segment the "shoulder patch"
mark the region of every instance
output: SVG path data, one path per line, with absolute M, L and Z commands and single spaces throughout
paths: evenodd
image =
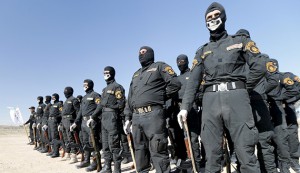
M 267 62 L 266 65 L 267 71 L 272 73 L 276 71 L 277 70 L 277 66 L 272 62 Z
M 259 49 L 257 48 L 255 43 L 253 41 L 249 41 L 251 42 L 248 42 L 245 48 L 245 50 L 248 50 L 252 53 L 256 53 L 254 54 L 260 53 Z
M 115 92 L 115 96 L 117 99 L 121 99 L 123 96 L 122 92 L 119 90 Z
M 59 111 L 62 111 L 63 107 L 61 107 L 60 106 Z
M 288 77 L 284 79 L 283 82 L 285 84 L 289 85 L 293 85 L 294 83 L 294 81 L 290 78 Z
M 194 59 L 192 63 L 192 67 L 191 70 L 199 63 L 197 59 Z
M 168 66 L 164 68 L 164 71 L 171 75 L 174 75 L 175 73 L 173 69 L 169 66 Z
M 101 100 L 99 99 L 101 98 L 97 98 L 95 101 L 96 104 L 99 104 Z

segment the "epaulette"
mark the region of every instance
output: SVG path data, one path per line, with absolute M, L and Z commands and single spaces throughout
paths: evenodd
M 134 74 L 132 78 L 132 79 L 138 76 L 139 76 L 139 71 L 140 73 L 141 68 L 137 70 Z

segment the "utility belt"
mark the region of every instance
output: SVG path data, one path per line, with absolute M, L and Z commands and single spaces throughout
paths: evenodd
M 211 85 L 205 88 L 205 92 L 219 92 L 232 90 L 239 89 L 244 89 L 246 88 L 246 84 L 244 82 L 240 81 L 235 81 L 237 82 L 223 82 L 219 84 L 217 84 Z
M 150 105 L 148 106 L 141 107 L 137 108 L 134 108 L 134 113 L 139 114 L 148 113 L 154 111 L 154 110 L 158 110 L 164 108 L 160 105 L 152 105 L 154 106 Z
M 71 115 L 63 115 L 62 117 L 63 119 L 70 118 L 72 119 L 74 117 Z
M 83 116 L 83 120 L 87 121 L 88 120 L 90 119 L 90 116 Z
M 104 107 L 102 110 L 104 112 L 116 112 L 116 110 L 111 108 Z

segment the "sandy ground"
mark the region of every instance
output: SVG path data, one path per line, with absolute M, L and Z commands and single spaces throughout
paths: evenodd
M 74 166 L 80 163 L 70 164 L 65 161 L 61 161 L 61 158 L 51 158 L 37 151 L 33 150 L 34 145 L 27 145 L 28 139 L 25 132 L 23 128 L 3 126 L 0 126 L 0 173 L 62 173 L 83 173 L 87 172 L 83 169 L 78 169 Z M 130 169 L 132 163 L 122 165 L 122 172 L 127 173 L 134 173 L 135 171 Z M 225 168 L 222 173 L 226 173 Z M 200 171 L 204 173 L 204 170 Z M 233 167 L 231 170 L 234 171 Z M 151 171 L 153 173 L 156 171 Z M 80 158 L 80 155 L 77 157 Z

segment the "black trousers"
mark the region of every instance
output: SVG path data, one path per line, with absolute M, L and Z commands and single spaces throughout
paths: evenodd
M 270 101 L 269 106 L 270 104 L 270 115 L 272 116 L 272 120 L 274 125 L 274 132 L 273 141 L 275 142 L 277 149 L 278 159 L 279 161 L 289 163 L 290 161 L 290 156 L 288 142 L 288 134 L 286 120 L 285 116 L 286 116 L 283 106 L 281 101 Z
M 168 145 L 166 124 L 165 117 L 165 112 L 163 108 L 157 108 L 148 113 L 140 113 L 142 114 L 133 113 L 132 124 L 132 130 L 133 138 L 135 149 L 136 168 L 138 172 L 149 172 L 150 166 L 150 156 L 157 173 L 170 173 L 170 166 L 167 147 Z
M 258 141 L 258 131 L 255 125 L 250 103 L 249 95 L 246 89 L 237 89 L 235 90 L 217 92 L 205 92 L 203 98 L 203 105 L 202 120 L 201 135 L 206 153 L 207 162 L 206 163 L 205 172 L 211 173 L 220 172 L 221 167 L 222 147 L 223 132 L 224 133 L 223 125 L 227 128 L 234 143 L 234 147 L 241 166 L 240 168 L 241 172 L 254 173 L 259 173 L 260 171 L 256 156 L 254 154 L 255 146 Z
M 257 100 L 251 100 L 252 111 L 254 118 L 256 127 L 257 127 L 259 134 L 259 138 L 257 146 L 258 156 L 258 162 L 259 160 L 261 170 L 268 173 L 272 173 L 277 172 L 276 168 L 275 159 L 274 148 L 272 144 L 272 140 L 274 133 L 274 129 L 273 125 L 271 121 L 271 118 L 268 106 L 266 100 L 261 99 Z
M 102 143 L 103 157 L 106 161 L 111 162 L 112 160 L 116 162 L 121 160 L 120 153 L 121 149 L 120 142 L 120 127 L 119 122 L 118 115 L 116 112 L 110 111 L 112 112 L 102 112 L 101 124 L 102 138 Z

